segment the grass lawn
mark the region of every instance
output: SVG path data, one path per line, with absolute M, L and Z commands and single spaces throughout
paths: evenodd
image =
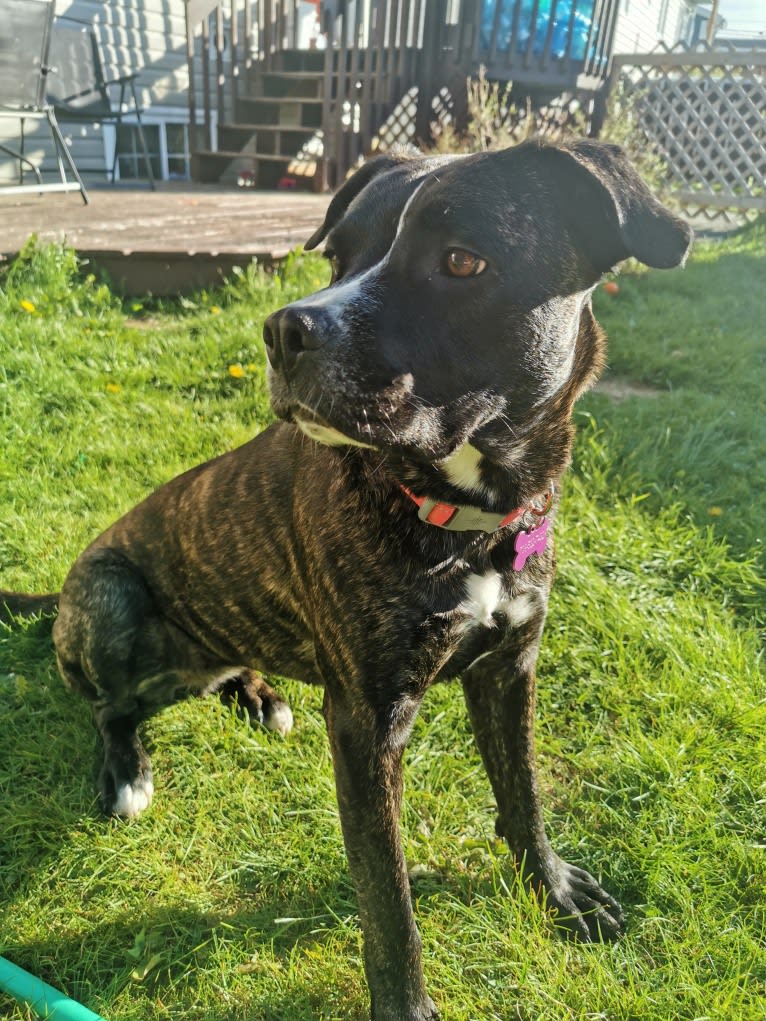
M 766 341 L 765 332 L 766 228 L 762 224 L 723 242 L 699 244 L 686 270 L 621 276 L 619 295 L 596 294 L 597 314 L 610 333 L 610 376 L 639 391 L 621 400 L 596 391 L 578 405 L 579 437 L 557 527 L 560 566 L 540 664 L 539 755 L 549 829 L 557 851 L 596 874 L 627 909 L 628 935 L 615 946 L 580 947 L 552 939 L 550 922 L 519 887 L 509 858 L 494 839 L 494 809 L 456 684 L 430 692 L 408 751 L 403 829 L 431 993 L 448 1021 L 762 1021 L 766 1016 L 766 707 L 761 655 L 766 604 L 762 536 L 766 515 Z M 101 819 L 94 797 L 96 739 L 87 708 L 59 682 L 45 620 L 0 631 L 0 953 L 114 1021 L 295 1021 L 366 1018 L 367 1006 L 355 905 L 341 840 L 318 690 L 279 679 L 297 720 L 288 740 L 249 727 L 214 699 L 174 706 L 145 727 L 158 791 L 151 810 L 133 823 Z M 20 258 L 0 284 L 0 586 L 35 591 L 58 589 L 72 560 L 93 536 L 150 490 L 184 468 L 244 441 L 269 420 L 260 332 L 267 311 L 322 284 L 326 269 L 318 258 L 295 258 L 275 277 L 243 273 L 221 292 L 174 305 L 119 301 L 94 281 L 78 277 L 72 253 L 46 248 Z M 0 1018 L 18 1021 L 30 1015 L 0 993 Z

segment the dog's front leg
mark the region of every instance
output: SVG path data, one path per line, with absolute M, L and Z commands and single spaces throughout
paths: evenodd
M 422 971 L 420 937 L 414 921 L 407 870 L 401 846 L 399 824 L 402 793 L 402 755 L 420 700 L 403 697 L 378 710 L 354 692 L 353 705 L 345 691 L 326 689 L 324 709 L 331 744 L 343 836 L 356 893 L 364 942 L 365 968 L 370 991 L 373 1021 L 423 1021 L 437 1017 L 435 1006 L 426 993 Z
M 504 665 L 500 663 L 503 652 L 481 661 L 463 676 L 463 688 L 474 732 L 498 805 L 497 831 L 506 841 L 532 887 L 544 895 L 547 907 L 556 911 L 556 923 L 569 937 L 589 942 L 615 938 L 622 930 L 622 913 L 619 905 L 587 872 L 562 860 L 552 849 L 545 832 L 537 786 L 534 755 L 535 684 L 534 663 L 537 641 L 529 641 L 514 650 Z

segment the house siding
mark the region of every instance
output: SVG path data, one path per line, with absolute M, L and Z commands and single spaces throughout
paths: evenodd
M 69 0 L 57 0 L 56 15 L 76 18 L 93 25 L 99 40 L 106 78 L 135 73 L 143 119 L 148 124 L 164 121 L 187 121 L 188 115 L 186 45 L 184 0 Z M 114 142 L 114 129 L 108 125 L 67 123 L 61 126 L 76 163 L 86 180 L 103 179 L 110 165 L 110 156 Z M 49 170 L 55 167 L 53 148 L 47 127 L 43 123 L 27 121 L 25 152 L 38 166 L 42 160 Z M 18 122 L 3 119 L 0 123 L 0 142 L 17 148 L 19 136 Z M 15 181 L 19 164 L 0 153 L 0 184 Z
M 187 75 L 184 0 L 57 0 L 57 15 L 77 18 L 94 26 L 98 37 L 107 78 L 129 73 L 138 74 L 137 85 L 145 123 L 186 122 L 188 118 Z M 614 53 L 643 52 L 654 48 L 660 40 L 672 45 L 679 39 L 687 14 L 685 0 L 620 0 L 615 33 Z M 110 166 L 114 142 L 114 128 L 108 125 L 66 123 L 61 126 L 76 163 L 87 180 L 103 180 Z M 27 122 L 26 153 L 38 166 L 42 163 L 49 171 L 54 168 L 53 149 L 47 128 L 42 123 Z M 0 119 L 0 143 L 18 147 L 18 122 Z M 18 164 L 0 152 L 0 183 L 14 181 L 18 173 Z
M 614 54 L 649 52 L 662 42 L 670 47 L 680 40 L 686 22 L 687 8 L 684 0 L 620 0 L 617 23 L 616 22 Z

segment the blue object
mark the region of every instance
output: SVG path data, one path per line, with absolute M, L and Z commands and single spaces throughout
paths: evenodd
M 96 1014 L 83 1005 L 66 997 L 63 993 L 4 958 L 0 956 L 0 989 L 18 1001 L 27 1005 L 42 1018 L 51 1021 L 105 1021 L 102 1017 Z
M 534 27 L 532 54 L 539 56 L 544 52 L 553 10 L 553 26 L 550 53 L 555 58 L 570 57 L 575 60 L 584 60 L 593 18 L 595 0 L 555 0 L 539 0 L 536 21 L 533 27 L 532 18 L 535 0 L 520 0 L 516 39 L 511 39 L 516 0 L 484 0 L 481 29 L 481 49 L 490 49 L 497 7 L 500 3 L 500 13 L 498 25 L 497 51 L 508 52 L 512 43 L 516 52 L 526 53 Z M 573 17 L 571 44 L 567 50 L 571 18 Z

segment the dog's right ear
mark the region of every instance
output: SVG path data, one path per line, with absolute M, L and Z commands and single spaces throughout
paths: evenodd
M 422 154 L 412 151 L 402 149 L 377 155 L 366 162 L 347 179 L 331 200 L 323 225 L 308 239 L 304 246 L 305 251 L 315 249 L 327 236 L 332 228 L 339 222 L 354 199 L 374 178 L 391 169 L 415 158 L 422 158 Z
M 619 146 L 584 139 L 559 146 L 539 145 L 537 150 L 557 177 L 559 193 L 565 197 L 565 215 L 580 238 L 584 251 L 589 254 L 595 269 L 600 273 L 612 268 L 617 262 L 631 256 L 653 268 L 670 268 L 683 264 L 690 247 L 693 234 L 688 224 L 665 208 L 654 196 Z

